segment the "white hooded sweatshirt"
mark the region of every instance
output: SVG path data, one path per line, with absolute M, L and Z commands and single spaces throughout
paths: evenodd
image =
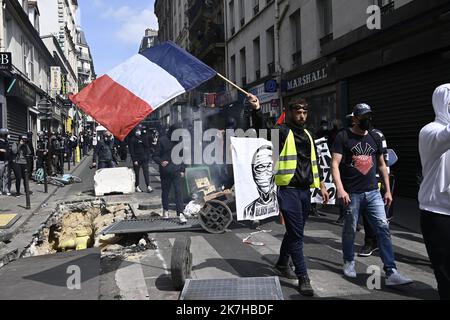
M 427 211 L 450 216 L 450 84 L 446 84 L 437 88 L 433 95 L 433 105 L 436 116 L 435 122 L 429 124 L 422 129 L 419 138 L 419 149 L 423 170 L 423 181 L 420 188 L 419 195 L 420 208 Z

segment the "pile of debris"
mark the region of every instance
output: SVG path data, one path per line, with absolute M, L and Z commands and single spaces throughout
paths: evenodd
M 136 217 L 133 210 L 129 204 L 122 203 L 116 204 L 106 204 L 102 199 L 96 200 L 63 204 L 59 205 L 55 211 L 34 237 L 32 242 L 23 255 L 24 257 L 45 255 L 76 250 L 82 250 L 94 247 L 101 248 L 102 252 L 106 254 L 116 251 L 126 252 L 130 251 L 130 253 L 151 249 L 155 249 L 154 243 L 144 235 L 139 235 L 139 238 L 129 238 L 121 236 L 109 235 L 102 235 L 101 232 L 107 227 L 119 221 L 132 219 Z

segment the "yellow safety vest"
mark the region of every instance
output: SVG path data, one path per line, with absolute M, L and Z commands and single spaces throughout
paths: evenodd
M 294 134 L 291 129 L 287 138 L 278 162 L 276 166 L 276 174 L 275 179 L 277 186 L 288 186 L 293 178 L 297 167 L 297 151 Z M 311 163 L 314 181 L 310 188 L 320 188 L 320 179 L 318 166 L 317 161 L 317 155 L 315 147 L 314 141 L 310 133 L 306 129 L 304 130 L 308 137 L 310 141 L 311 147 Z

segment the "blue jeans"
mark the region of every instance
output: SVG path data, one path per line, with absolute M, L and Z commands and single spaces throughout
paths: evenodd
M 311 203 L 311 194 L 310 190 L 305 190 L 288 188 L 278 190 L 278 199 L 280 207 L 285 223 L 286 231 L 280 250 L 280 255 L 277 265 L 284 266 L 288 265 L 289 257 L 290 256 L 295 267 L 295 273 L 299 278 L 301 277 L 308 276 L 303 251 L 304 230 L 305 224 L 309 214 Z
M 342 238 L 343 253 L 344 257 L 344 262 L 349 262 L 354 261 L 355 252 L 354 251 L 354 241 L 356 232 L 356 228 L 360 214 L 365 215 L 376 234 L 381 258 L 384 264 L 384 269 L 387 275 L 391 275 L 391 270 L 396 268 L 389 227 L 385 211 L 385 204 L 378 189 L 370 192 L 360 193 L 356 193 L 350 194 L 351 203 L 346 209 Z

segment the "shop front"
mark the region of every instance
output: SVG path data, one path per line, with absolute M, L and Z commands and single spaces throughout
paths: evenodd
M 20 77 L 15 77 L 17 78 L 9 79 L 8 88 L 6 95 L 7 106 L 7 110 L 6 114 L 7 118 L 7 127 L 10 132 L 11 138 L 15 141 L 22 135 L 24 135 L 30 129 L 29 124 L 30 120 L 29 107 L 34 107 L 36 100 L 36 92 L 33 86 L 32 86 Z
M 340 94 L 340 87 L 336 82 L 335 61 L 322 58 L 305 65 L 283 76 L 282 90 L 283 92 L 283 105 L 286 106 L 290 103 L 300 98 L 306 99 L 309 105 L 308 126 L 311 130 L 316 131 L 319 129 L 321 121 L 326 120 L 331 126 L 331 122 L 335 119 L 342 119 L 343 111 L 337 106 L 341 104 L 337 101 Z

